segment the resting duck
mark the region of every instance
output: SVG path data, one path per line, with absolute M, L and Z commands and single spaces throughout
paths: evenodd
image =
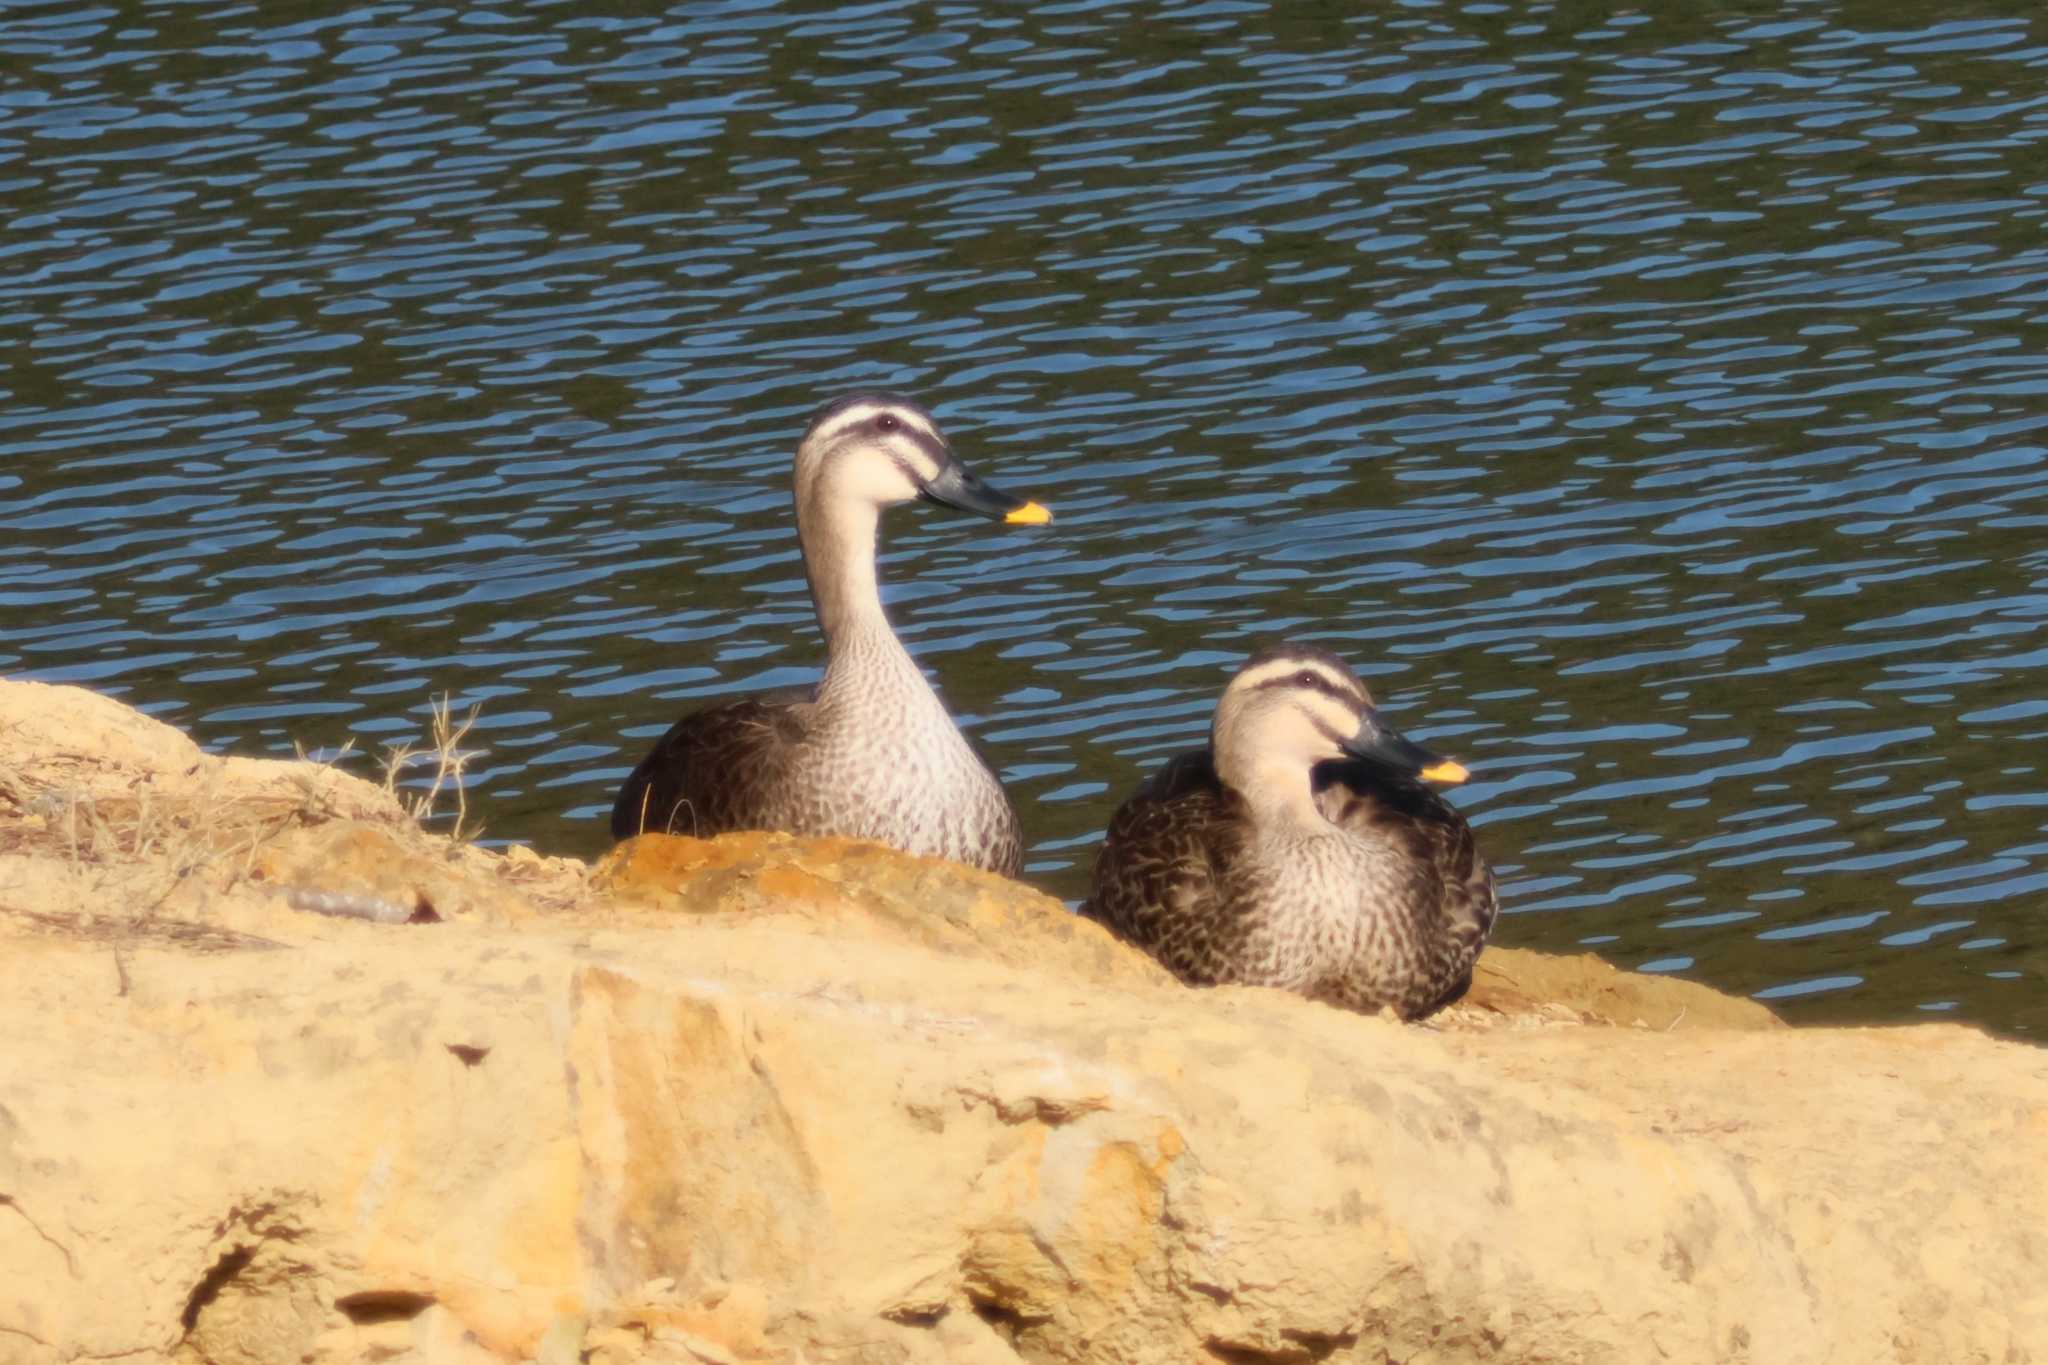
M 963 737 L 943 703 L 895 634 L 882 608 L 876 570 L 877 529 L 883 508 L 919 499 L 1014 525 L 1041 525 L 1051 520 L 1045 507 L 985 485 L 958 460 L 928 412 L 898 395 L 866 393 L 840 398 L 814 416 L 796 452 L 794 489 L 799 541 L 826 648 L 825 674 L 815 688 L 717 703 L 679 719 L 624 781 L 610 823 L 617 840 L 651 830 L 705 836 L 729 830 L 758 829 L 861 837 L 1015 876 L 1024 846 L 1017 814 L 996 777 Z
M 1095 862 L 1091 897 L 1081 910 L 1149 953 L 1189 984 L 1239 983 L 1276 986 L 1363 1012 L 1390 1007 L 1404 1019 L 1420 1019 L 1460 998 L 1497 913 L 1496 885 L 1464 819 L 1423 781 L 1462 782 L 1465 769 L 1406 740 L 1381 719 L 1364 684 L 1338 657 L 1317 646 L 1285 642 L 1258 653 L 1231 679 L 1218 705 L 1209 748 L 1179 755 L 1143 783 L 1115 814 Z

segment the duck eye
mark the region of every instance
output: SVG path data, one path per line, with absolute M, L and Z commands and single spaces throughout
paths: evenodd
M 882 414 L 876 418 L 875 423 L 877 430 L 884 432 L 894 432 L 900 429 L 901 423 L 897 417 L 887 414 Z
M 1298 685 L 1307 688 L 1314 688 L 1318 686 L 1319 680 L 1315 674 L 1305 670 L 1298 675 L 1296 681 Z

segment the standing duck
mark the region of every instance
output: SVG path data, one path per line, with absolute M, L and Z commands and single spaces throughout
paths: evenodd
M 1091 897 L 1081 910 L 1148 952 L 1188 984 L 1265 984 L 1368 1013 L 1390 1006 L 1404 1019 L 1420 1019 L 1460 998 L 1498 910 L 1494 879 L 1464 819 L 1423 781 L 1462 782 L 1467 771 L 1405 739 L 1381 720 L 1364 684 L 1337 656 L 1313 645 L 1282 643 L 1255 654 L 1235 675 L 1219 700 L 1209 748 L 1178 755 L 1152 776 L 1115 813 L 1095 863 Z
M 805 570 L 825 640 L 827 667 L 815 688 L 717 703 L 679 719 L 626 779 L 613 808 L 611 829 L 618 840 L 651 830 L 701 836 L 746 828 L 865 838 L 1015 876 L 1024 847 L 1017 814 L 993 773 L 963 737 L 939 697 L 897 637 L 883 611 L 876 571 L 877 529 L 883 508 L 920 499 L 1010 524 L 1039 525 L 1051 520 L 1045 507 L 991 488 L 958 461 L 930 415 L 908 399 L 871 392 L 837 399 L 814 416 L 795 454 L 794 501 Z

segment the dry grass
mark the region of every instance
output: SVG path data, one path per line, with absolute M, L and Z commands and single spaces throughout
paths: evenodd
M 140 944 L 169 943 L 204 950 L 269 946 L 267 940 L 204 925 L 217 906 L 274 860 L 271 852 L 287 835 L 338 821 L 407 822 L 415 830 L 431 823 L 457 841 L 475 840 L 466 794 L 466 770 L 483 751 L 466 747 L 480 710 L 458 714 L 444 695 L 433 703 L 425 743 L 391 745 L 383 760 L 382 791 L 338 770 L 358 750 L 353 740 L 315 760 L 296 744 L 299 761 L 267 772 L 210 759 L 188 770 L 131 771 L 120 761 L 82 747 L 15 754 L 0 746 L 0 922 L 17 929 L 109 943 L 120 991 L 128 990 L 128 949 Z
M 25 771 L 0 762 L 0 852 L 54 854 L 78 870 L 129 862 L 161 863 L 179 877 L 221 854 L 245 856 L 284 828 L 361 813 L 336 784 L 324 779 L 357 751 L 352 738 L 331 754 L 316 760 L 295 740 L 298 764 L 287 769 L 289 780 L 266 791 L 225 792 L 213 773 L 192 783 L 139 780 L 130 792 L 111 796 L 70 780 L 97 767 L 92 755 L 81 753 Z M 454 799 L 452 839 L 475 839 L 482 828 L 469 828 L 466 769 L 484 750 L 463 748 L 481 711 L 477 706 L 458 718 L 445 694 L 433 703 L 426 746 L 406 742 L 387 747 L 381 777 L 383 790 L 402 813 L 421 826 L 440 818 L 443 800 Z
M 456 806 L 449 837 L 457 843 L 480 836 L 483 827 L 468 830 L 465 773 L 468 764 L 484 751 L 461 748 L 480 714 L 480 705 L 474 705 L 458 724 L 453 716 L 450 698 L 444 693 L 432 706 L 429 748 L 421 748 L 408 742 L 387 748 L 383 780 L 385 789 L 417 824 L 424 826 L 437 815 L 436 806 L 445 791 L 452 791 Z M 409 768 L 430 767 L 433 773 L 422 789 L 415 783 L 410 790 L 401 790 L 403 777 Z
M 61 786 L 35 790 L 30 783 L 8 787 L 19 800 L 23 820 L 0 828 L 0 852 L 55 854 L 80 873 L 121 864 L 156 864 L 175 880 L 222 856 L 245 858 L 285 827 L 319 822 L 335 814 L 330 793 L 311 772 L 294 773 L 293 794 L 239 793 L 228 799 L 210 779 L 181 790 L 164 791 L 139 783 L 134 793 L 112 796 Z
M 158 936 L 153 922 L 173 896 L 190 887 L 200 902 L 248 875 L 261 848 L 286 831 L 348 814 L 338 802 L 336 785 L 321 778 L 332 762 L 351 752 L 352 742 L 325 764 L 311 763 L 289 770 L 291 780 L 266 790 L 226 790 L 219 772 L 210 769 L 193 781 L 163 783 L 155 773 L 134 782 L 130 791 L 114 794 L 82 784 L 97 764 L 92 754 L 45 755 L 27 771 L 0 765 L 0 818 L 0 850 L 0 855 L 23 856 L 54 867 L 68 885 L 58 894 L 62 903 L 82 908 L 68 917 L 81 937 L 114 939 Z M 44 928 L 64 917 L 1 904 L 10 917 L 32 921 Z
M 25 905 L 0 904 L 9 919 L 36 932 L 106 943 L 111 948 L 118 995 L 129 992 L 128 949 L 142 943 L 172 944 L 201 951 L 273 946 L 267 940 L 159 916 L 180 891 L 190 891 L 192 915 L 201 913 L 211 896 L 247 872 L 261 846 L 303 820 L 310 796 L 224 799 L 212 780 L 166 793 L 140 783 L 133 794 L 99 795 L 72 786 L 45 786 L 11 773 L 1 785 L 24 818 L 0 825 L 0 852 L 42 860 L 57 877 Z M 225 867 L 225 883 L 200 874 Z

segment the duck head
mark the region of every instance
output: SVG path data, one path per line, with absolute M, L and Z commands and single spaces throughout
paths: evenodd
M 893 394 L 861 393 L 834 400 L 815 415 L 799 446 L 796 465 L 796 495 L 800 516 L 807 507 L 881 508 L 921 500 L 1013 525 L 1043 525 L 1052 519 L 1045 506 L 988 485 L 959 460 L 930 414 L 911 400 Z
M 1405 738 L 1379 714 L 1366 686 L 1344 662 L 1325 648 L 1286 641 L 1259 651 L 1233 677 L 1220 700 L 1211 733 L 1218 777 L 1251 797 L 1268 790 L 1285 794 L 1297 806 L 1308 791 L 1310 773 L 1317 764 L 1335 760 L 1362 760 L 1402 778 L 1457 784 L 1469 776 L 1465 768 Z

